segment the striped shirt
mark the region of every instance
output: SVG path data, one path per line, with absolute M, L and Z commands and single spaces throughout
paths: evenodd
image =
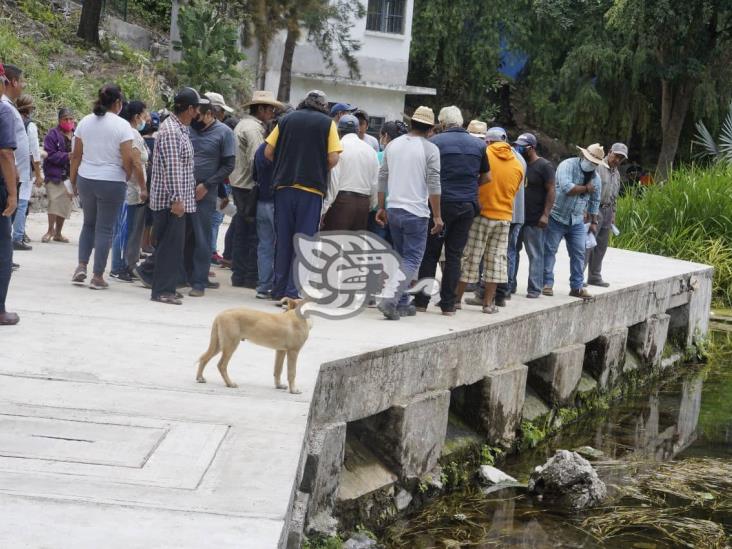
M 186 214 L 196 212 L 195 196 L 194 159 L 193 147 L 189 135 L 189 128 L 180 123 L 175 115 L 171 114 L 161 125 L 157 135 L 154 150 L 150 194 L 150 208 L 155 211 L 169 209 L 172 203 L 178 201 L 183 201 Z

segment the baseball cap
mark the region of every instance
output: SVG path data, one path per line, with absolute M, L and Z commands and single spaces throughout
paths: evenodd
M 323 91 L 315 89 L 308 92 L 306 97 L 314 100 L 322 106 L 327 108 L 327 96 Z
M 505 142 L 507 139 L 507 135 L 506 130 L 500 127 L 491 127 L 486 133 L 486 141 L 494 142 L 503 141 Z
M 188 87 L 184 87 L 177 92 L 174 98 L 174 104 L 180 106 L 190 106 L 209 105 L 210 103 L 209 99 L 201 97 L 195 89 Z
M 338 125 L 338 131 L 345 133 L 353 133 L 358 132 L 359 128 L 359 120 L 355 116 L 350 114 L 346 114 L 339 120 Z
M 235 110 L 227 105 L 222 95 L 218 93 L 214 92 L 208 92 L 204 94 L 210 102 L 212 106 L 219 107 L 225 111 L 232 114 Z
M 611 152 L 622 156 L 627 159 L 628 157 L 628 148 L 625 144 L 621 143 L 614 143 L 611 148 Z
M 356 107 L 350 104 L 346 103 L 337 103 L 333 105 L 330 111 L 330 116 L 334 116 L 340 112 L 352 112 L 356 111 Z
M 538 141 L 534 134 L 528 133 L 523 133 L 516 139 L 515 143 L 516 145 L 529 146 L 536 148 L 538 144 Z
M 362 119 L 368 121 L 369 117 L 368 113 L 364 110 L 359 108 L 354 111 L 353 114 L 356 118 L 360 120 Z

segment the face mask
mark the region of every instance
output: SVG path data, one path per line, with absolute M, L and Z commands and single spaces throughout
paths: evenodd
M 73 131 L 75 127 L 75 123 L 74 122 L 66 121 L 67 122 L 62 122 L 60 123 L 60 127 L 63 131 L 68 133 Z
M 204 122 L 200 119 L 196 119 L 191 122 L 191 127 L 197 131 L 202 131 L 206 126 Z
M 138 124 L 136 128 L 138 132 L 142 132 L 144 129 L 146 125 L 147 124 L 143 121 Z
M 588 160 L 583 158 L 580 163 L 580 164 L 582 171 L 587 172 L 587 173 L 595 171 L 596 167 L 596 165 Z

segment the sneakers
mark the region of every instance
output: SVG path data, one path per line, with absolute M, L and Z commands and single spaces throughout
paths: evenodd
M 89 288 L 93 290 L 104 290 L 108 289 L 109 285 L 106 281 L 99 279 L 92 278 L 92 279 L 89 285 Z
M 114 272 L 110 272 L 110 277 L 120 281 L 123 282 L 131 283 L 133 280 L 132 276 L 130 276 L 129 272 L 125 270 L 125 271 Z
M 221 255 L 216 252 L 214 252 L 211 257 L 210 263 L 216 265 L 220 265 L 223 258 Z
M 506 300 L 510 300 L 510 296 L 505 297 L 496 295 L 495 298 L 495 305 L 499 307 L 505 307 L 506 305 Z
M 397 307 L 397 311 L 400 317 L 411 316 L 416 316 L 417 308 L 412 302 L 406 305 L 402 305 Z
M 135 267 L 134 269 L 133 267 L 133 274 L 137 277 L 144 288 L 151 289 L 152 287 L 152 280 L 149 280 L 145 278 L 139 268 Z
M 573 297 L 579 298 L 585 300 L 589 300 L 593 298 L 593 297 L 586 289 L 582 288 L 580 289 L 572 289 L 569 294 L 572 298 Z
M 22 242 L 26 244 L 28 244 L 33 241 L 28 237 L 27 233 L 26 235 L 25 233 L 22 238 Z
M 479 306 L 483 307 L 483 300 L 475 297 L 469 297 L 464 300 L 465 304 L 470 305 Z
M 381 302 L 377 307 L 382 313 L 387 320 L 400 320 L 401 317 L 397 309 L 396 305 L 392 302 Z
M 22 241 L 13 241 L 13 250 L 16 251 L 28 251 L 32 250 L 32 246 L 31 246 L 27 244 Z
M 539 298 L 541 294 L 539 293 L 527 293 L 526 297 L 530 299 L 537 299 Z
M 78 266 L 75 271 L 72 277 L 72 283 L 77 284 L 82 284 L 85 282 L 87 275 L 86 268 L 82 266 Z
M 204 290 L 194 288 L 193 290 L 192 288 L 188 294 L 191 297 L 203 297 L 205 293 Z
M 605 288 L 610 286 L 610 284 L 601 279 L 602 280 L 596 281 L 592 281 L 588 280 L 587 284 L 590 285 L 600 287 L 605 287 Z
M 209 289 L 217 289 L 220 287 L 220 283 L 215 281 L 210 281 L 210 279 L 207 283 L 206 288 Z
M 272 295 L 268 292 L 257 292 L 255 297 L 258 299 L 267 300 L 271 299 Z
M 542 294 L 545 296 L 552 296 L 554 295 L 553 288 L 551 287 L 545 286 L 542 291 Z

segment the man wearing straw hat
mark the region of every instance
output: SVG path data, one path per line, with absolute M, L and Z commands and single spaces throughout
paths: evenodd
M 416 279 L 426 247 L 431 207 L 433 226 L 429 233 L 433 235 L 441 234 L 444 227 L 441 212 L 440 149 L 428 140 L 435 123 L 433 110 L 421 105 L 412 115 L 410 132 L 391 141 L 385 150 L 379 177 L 377 222 L 382 226 L 389 224 L 394 249 L 402 258 L 401 270 L 406 277 L 393 297 L 385 299 L 379 304 L 379 309 L 388 320 L 399 320 L 401 316 L 415 316 L 417 307 L 409 302 L 408 287 Z M 389 197 L 389 209 L 385 211 L 385 200 L 387 193 Z
M 277 110 L 283 108 L 282 104 L 276 101 L 271 91 L 255 91 L 251 100 L 244 106 L 249 108 L 249 113 L 244 115 L 234 130 L 237 140 L 236 161 L 234 170 L 229 178 L 237 213 L 232 222 L 234 226 L 232 249 L 232 286 L 256 288 L 258 281 L 256 219 L 256 197 L 254 193 L 253 162 L 256 151 L 264 141 L 266 129 L 265 125 L 273 119 Z
M 570 296 L 587 300 L 592 297 L 583 286 L 583 279 L 587 232 L 585 228 L 585 214 L 589 215 L 591 221 L 589 230 L 596 234 L 598 229 L 597 218 L 599 209 L 601 192 L 601 180 L 596 170 L 598 166 L 606 166 L 604 148 L 599 144 L 593 144 L 586 148 L 578 147 L 582 155 L 562 161 L 556 170 L 556 196 L 545 235 L 544 261 L 544 287 L 542 293 L 548 296 L 553 296 L 554 272 L 557 251 L 562 238 L 565 238 L 570 261 Z

